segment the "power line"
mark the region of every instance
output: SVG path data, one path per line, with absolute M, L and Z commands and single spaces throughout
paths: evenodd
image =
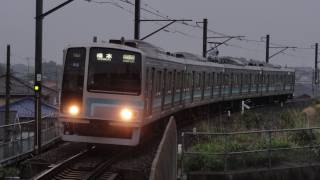
M 141 8 L 141 10 L 151 15 L 152 15 L 156 16 L 160 18 L 169 20 L 172 19 L 170 16 L 153 7 L 144 1 L 143 3 L 142 3 L 144 7 Z M 110 4 L 114 6 L 130 13 L 130 14 L 134 14 L 134 12 L 129 10 L 112 0 L 108 1 L 86 0 L 85 1 L 101 4 Z M 163 30 L 166 32 L 177 33 L 184 36 L 191 38 L 197 39 L 201 39 L 201 37 L 193 35 L 190 34 L 182 31 L 175 28 L 167 28 Z M 260 45 L 264 45 L 265 41 L 262 38 L 259 40 L 244 38 L 238 38 L 239 41 L 249 43 L 254 43 Z M 242 47 L 242 46 L 231 44 L 227 44 L 227 46 L 228 46 L 241 49 L 248 51 L 257 52 L 261 53 L 265 50 L 260 50 Z M 190 27 L 196 29 L 202 30 L 203 27 L 197 24 L 194 25 L 186 22 L 176 22 L 179 24 Z M 216 35 L 225 36 L 229 36 L 228 34 L 219 32 L 212 29 L 208 28 L 208 32 L 209 32 Z M 133 2 L 129 0 L 118 0 L 121 2 L 131 6 L 135 6 Z M 311 50 L 315 48 L 298 47 L 294 49 L 305 50 Z M 276 46 L 284 46 L 284 45 L 277 43 L 270 43 L 271 45 Z M 158 22 L 154 22 L 152 23 L 158 26 L 163 26 L 163 24 Z M 281 54 L 297 58 L 297 56 L 291 55 L 287 53 L 281 53 Z
M 84 1 L 100 4 L 109 4 L 116 7 L 121 9 L 122 10 L 126 11 L 131 14 L 134 14 L 134 12 L 127 9 L 117 3 L 116 3 L 113 1 L 100 1 L 90 0 L 86 0 Z M 171 28 L 166 28 L 165 32 L 177 33 L 190 38 L 199 38 L 195 36 L 188 33 L 184 32 L 183 31 Z M 141 8 L 141 9 L 150 14 L 155 15 L 162 18 L 167 19 L 172 19 L 167 16 L 160 15 L 145 8 Z M 134 3 L 131 2 L 127 0 L 118 0 L 120 1 L 127 4 L 134 6 Z M 163 24 L 158 22 L 151 22 L 159 26 L 163 26 Z M 146 18 L 145 16 L 142 17 Z

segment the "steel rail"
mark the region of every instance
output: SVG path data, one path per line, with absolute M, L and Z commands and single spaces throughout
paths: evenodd
M 87 149 L 63 161 L 55 165 L 50 169 L 33 178 L 35 180 L 40 180 L 51 179 L 55 176 L 66 167 L 73 163 L 78 159 L 84 156 L 91 150 L 95 148 L 93 147 L 89 149 Z

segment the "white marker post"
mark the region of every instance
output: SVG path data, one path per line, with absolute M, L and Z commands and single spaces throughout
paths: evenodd
M 244 114 L 245 108 L 248 109 L 250 109 L 250 105 L 249 107 L 246 103 L 245 105 L 245 101 L 242 101 L 241 106 L 241 114 Z

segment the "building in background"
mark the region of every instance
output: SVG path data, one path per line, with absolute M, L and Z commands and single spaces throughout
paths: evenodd
M 26 97 L 31 97 L 32 99 L 34 95 L 33 84 L 11 75 L 10 80 L 11 84 L 10 85 L 11 89 L 10 92 L 10 102 L 14 102 L 18 100 L 22 99 Z M 48 104 L 56 106 L 59 104 L 58 99 L 58 92 L 55 88 L 47 87 L 44 82 L 44 84 L 42 87 L 42 98 L 45 103 Z M 5 100 L 6 86 L 5 88 L 6 75 L 1 75 L 0 78 L 0 106 L 5 104 Z

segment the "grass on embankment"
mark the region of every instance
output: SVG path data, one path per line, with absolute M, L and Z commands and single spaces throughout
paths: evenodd
M 223 154 L 226 152 L 253 151 L 265 150 L 269 148 L 273 149 L 282 148 L 289 148 L 305 146 L 317 143 L 320 143 L 320 131 L 315 130 L 314 132 L 306 131 L 279 133 L 272 133 L 271 145 L 269 141 L 269 134 L 265 133 L 259 134 L 243 134 L 232 136 L 229 135 L 225 140 L 223 136 L 219 137 L 198 137 L 197 142 L 188 148 L 188 152 L 201 152 L 201 155 L 189 155 L 184 157 L 184 168 L 188 171 L 192 171 L 203 170 L 207 171 L 214 170 L 223 170 L 226 165 L 228 169 L 248 168 L 253 167 L 265 167 L 269 164 L 268 151 L 256 153 L 249 153 L 245 155 L 228 155 L 226 160 Z M 278 113 L 273 110 L 261 112 L 255 110 L 249 111 L 230 120 L 229 124 L 224 124 L 223 128 L 210 124 L 210 127 L 207 122 L 202 122 L 197 126 L 197 131 L 206 132 L 222 132 L 221 129 L 225 132 L 240 131 L 246 131 L 266 129 L 281 129 L 304 128 L 314 126 L 319 126 L 320 118 L 320 102 L 312 102 L 310 106 L 297 108 L 292 107 L 278 110 Z M 309 152 L 290 152 L 272 151 L 270 158 L 273 166 L 281 162 L 293 159 L 297 161 L 305 159 L 311 152 L 314 157 L 320 158 L 320 153 L 319 148 L 304 150 Z M 221 153 L 221 155 L 211 155 L 209 154 Z

